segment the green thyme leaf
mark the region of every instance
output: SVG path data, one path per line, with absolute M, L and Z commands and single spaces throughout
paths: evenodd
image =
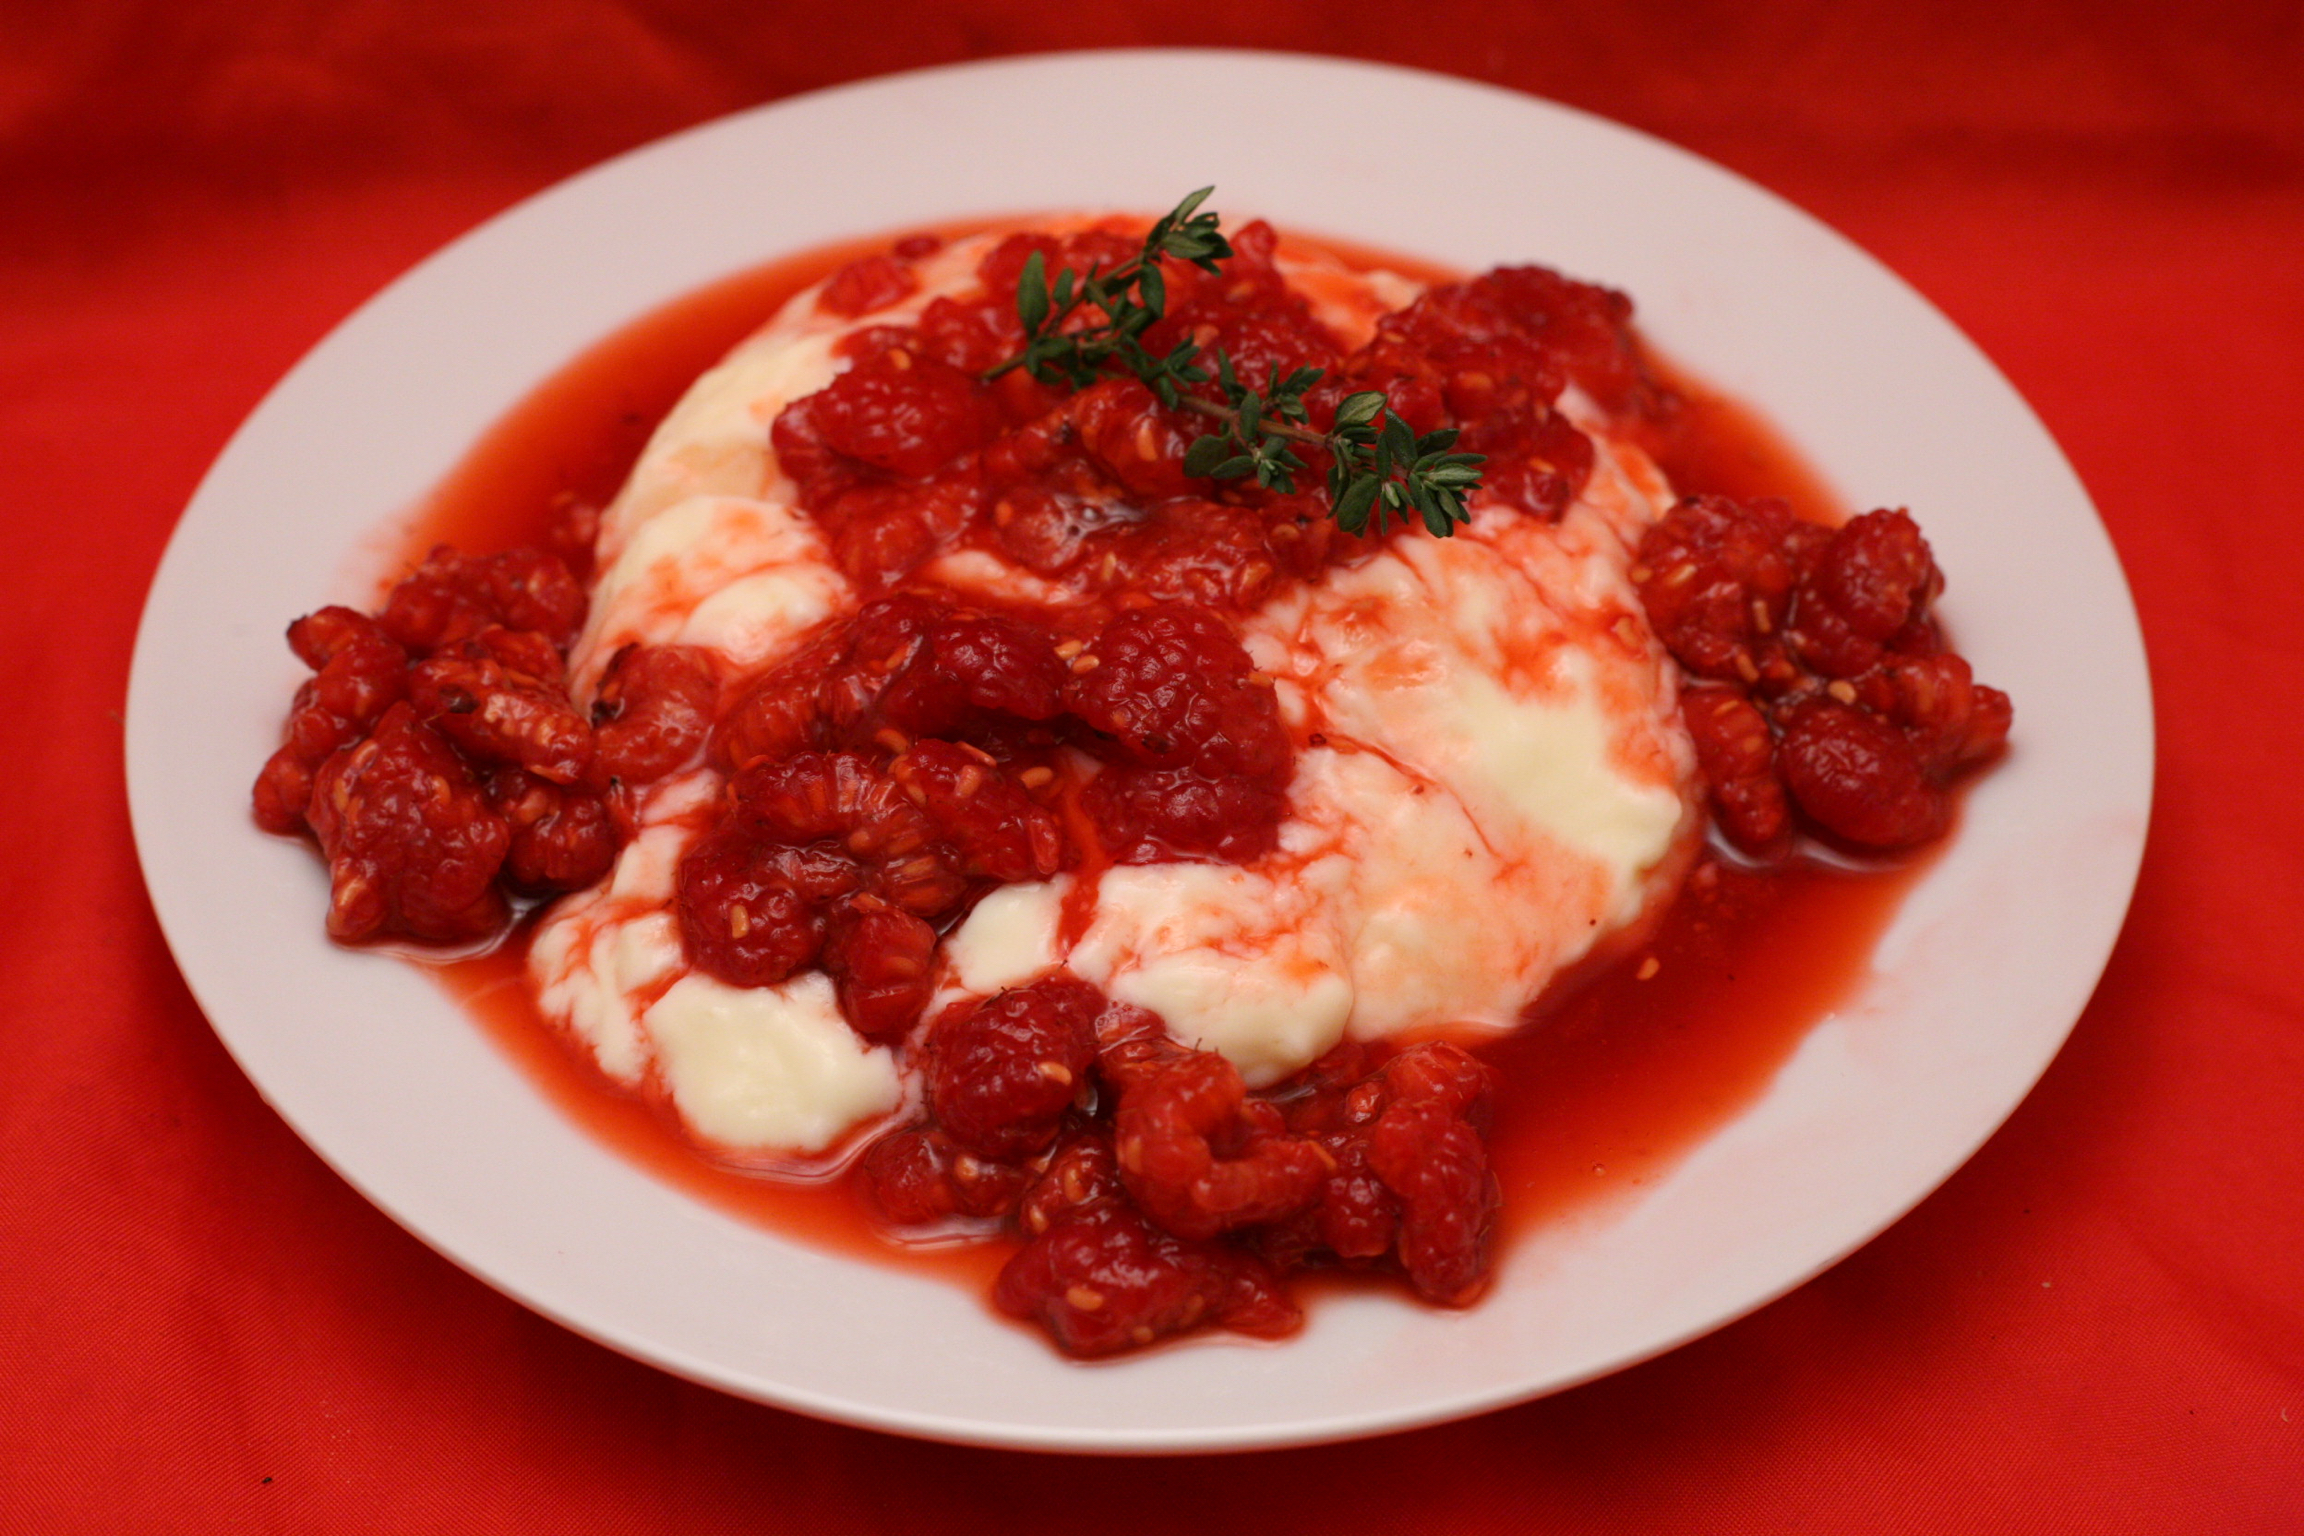
M 1017 311 L 1027 333 L 1037 333 L 1045 324 L 1051 309 L 1051 300 L 1046 280 L 1043 253 L 1035 249 L 1028 257 L 1019 276 L 1017 286 Z
M 1273 366 L 1260 390 L 1242 384 L 1225 349 L 1216 348 L 1214 375 L 1223 403 L 1196 392 L 1212 380 L 1197 344 L 1187 338 L 1156 358 L 1140 340 L 1165 314 L 1168 295 L 1160 260 L 1175 259 L 1213 274 L 1234 254 L 1217 214 L 1202 210 L 1214 187 L 1203 187 L 1152 224 L 1138 253 L 1112 270 L 1062 268 L 1050 284 L 1041 252 L 1029 254 L 1017 281 L 1016 310 L 1026 338 L 1022 350 L 983 375 L 988 381 L 1020 367 L 1043 383 L 1082 389 L 1108 375 L 1135 376 L 1166 408 L 1212 417 L 1215 430 L 1191 442 L 1182 467 L 1194 479 L 1254 479 L 1261 488 L 1294 495 L 1296 474 L 1311 464 L 1298 447 L 1328 454 L 1326 485 L 1333 518 L 1347 533 L 1382 532 L 1390 516 L 1444 538 L 1469 519 L 1465 497 L 1479 485 L 1483 455 L 1452 452 L 1459 432 L 1447 427 L 1419 436 L 1393 412 L 1383 391 L 1362 390 L 1343 397 L 1326 432 L 1313 428 L 1308 394 L 1325 375 L 1321 368 L 1299 367 L 1283 378 Z
M 1182 463 L 1183 473 L 1194 478 L 1214 478 L 1216 468 L 1230 457 L 1228 441 L 1221 435 L 1207 435 L 1197 439 L 1188 447 Z
M 1335 501 L 1333 515 L 1339 526 L 1349 533 L 1359 534 L 1365 527 L 1381 486 L 1373 477 L 1363 477 L 1350 483 Z
M 1138 277 L 1137 284 L 1141 297 L 1140 303 L 1149 318 L 1164 314 L 1166 297 L 1164 279 L 1156 263 L 1145 263 Z

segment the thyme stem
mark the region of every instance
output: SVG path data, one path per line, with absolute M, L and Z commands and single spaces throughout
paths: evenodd
M 1112 373 L 1139 378 L 1165 406 L 1212 418 L 1219 429 L 1192 442 L 1182 464 L 1186 475 L 1217 479 L 1253 478 L 1263 488 L 1293 494 L 1295 473 L 1308 467 L 1295 445 L 1327 452 L 1330 514 L 1346 532 L 1382 531 L 1388 518 L 1419 520 L 1435 536 L 1446 537 L 1469 518 L 1465 500 L 1479 486 L 1482 455 L 1453 451 L 1458 432 L 1448 428 L 1418 436 L 1394 413 L 1382 391 L 1356 391 L 1338 402 L 1330 431 L 1311 427 L 1305 393 L 1325 376 L 1319 368 L 1301 368 L 1282 380 L 1275 371 L 1261 390 L 1240 382 L 1226 353 L 1216 350 L 1214 379 L 1225 397 L 1223 404 L 1193 391 L 1212 381 L 1198 345 L 1187 337 L 1163 357 L 1148 352 L 1140 338 L 1166 311 L 1162 258 L 1184 261 L 1214 274 L 1233 253 L 1215 213 L 1200 210 L 1213 187 L 1193 192 L 1151 227 L 1138 254 L 1107 272 L 1092 266 L 1085 275 L 1064 267 L 1050 280 L 1041 253 L 1030 254 L 1017 280 L 1016 307 L 1025 335 L 1024 348 L 983 375 L 989 381 L 1021 366 L 1043 383 L 1083 388 Z M 1102 323 L 1065 327 L 1089 308 L 1103 314 Z

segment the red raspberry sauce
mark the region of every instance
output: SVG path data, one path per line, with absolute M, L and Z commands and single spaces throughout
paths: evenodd
M 1504 1241 L 1639 1188 L 1757 1097 L 1813 1024 L 1862 978 L 1875 943 L 1922 864 L 1862 873 L 1803 868 L 1759 878 L 1724 869 L 1716 886 L 1690 888 L 1648 944 L 1554 992 L 1539 1026 L 1480 1048 L 1502 1074 L 1492 1149 L 1504 1189 Z M 544 540 L 556 498 L 609 502 L 650 432 L 695 378 L 801 288 L 888 244 L 885 237 L 810 252 L 738 275 L 686 296 L 612 334 L 539 387 L 487 433 L 423 506 L 407 537 L 408 565 L 438 542 L 480 552 Z M 586 1056 L 566 1046 L 536 1012 L 525 983 L 523 932 L 493 953 L 436 966 L 442 984 L 553 1102 L 591 1134 L 671 1186 L 778 1234 L 863 1259 L 937 1271 L 981 1296 L 1014 1246 L 1006 1241 L 930 1248 L 894 1245 L 877 1229 L 855 1180 L 802 1184 L 749 1177 L 704 1161 L 668 1114 L 612 1085 Z M 1653 452 L 1682 492 L 1785 496 L 1808 519 L 1838 523 L 1845 513 L 1755 413 L 1666 368 L 1687 404 Z M 1413 261 L 1332 244 L 1322 247 L 1347 261 L 1437 279 L 1451 275 Z M 1316 1273 L 1292 1279 L 1307 1300 L 1324 1288 Z

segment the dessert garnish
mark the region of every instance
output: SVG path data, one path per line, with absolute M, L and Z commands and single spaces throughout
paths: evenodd
M 1354 391 L 1336 402 L 1328 430 L 1317 429 L 1306 393 L 1325 376 L 1321 368 L 1271 369 L 1262 387 L 1240 381 L 1224 348 L 1214 349 L 1212 375 L 1199 343 L 1186 336 L 1163 356 L 1146 349 L 1142 337 L 1166 313 L 1162 257 L 1185 261 L 1213 275 L 1233 253 L 1216 213 L 1199 211 L 1212 186 L 1191 193 L 1149 228 L 1139 254 L 1107 271 L 1093 263 L 1084 274 L 1066 266 L 1050 281 L 1041 252 L 1030 254 L 1018 278 L 1016 304 L 1026 337 L 1025 348 L 984 375 L 989 380 L 1021 366 L 1043 383 L 1085 388 L 1117 368 L 1145 383 L 1164 405 L 1213 418 L 1218 429 L 1193 441 L 1182 463 L 1185 474 L 1214 479 L 1253 478 L 1263 488 L 1292 495 L 1295 474 L 1309 466 L 1299 447 L 1328 456 L 1327 486 L 1332 517 L 1345 532 L 1381 534 L 1389 517 L 1409 527 L 1412 512 L 1434 536 L 1446 537 L 1469 518 L 1465 499 L 1480 485 L 1483 455 L 1452 451 L 1460 433 L 1452 427 L 1418 435 L 1395 413 L 1381 390 Z M 1223 391 L 1221 402 L 1199 391 L 1213 381 Z

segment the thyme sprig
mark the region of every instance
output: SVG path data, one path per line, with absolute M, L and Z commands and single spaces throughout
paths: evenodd
M 1164 358 L 1154 358 L 1141 346 L 1140 335 L 1165 313 L 1166 289 L 1158 258 L 1171 255 L 1213 274 L 1234 254 L 1215 214 L 1195 211 L 1214 189 L 1208 186 L 1190 195 L 1149 229 L 1138 255 L 1107 272 L 1093 264 L 1085 275 L 1065 267 L 1049 282 L 1042 253 L 1036 249 L 1027 258 L 1017 283 L 1016 304 L 1026 337 L 1024 350 L 984 375 L 989 380 L 1021 366 L 1042 382 L 1085 388 L 1117 363 L 1151 387 L 1165 405 L 1178 406 L 1184 389 L 1207 381 L 1209 374 L 1192 363 L 1200 348 L 1187 339 Z M 1102 314 L 1102 321 L 1067 326 L 1085 310 Z
M 1051 284 L 1041 252 L 1032 252 L 1019 275 L 1015 300 L 1026 338 L 1023 350 L 984 375 L 989 380 L 1021 366 L 1040 382 L 1083 388 L 1116 371 L 1135 376 L 1166 406 L 1214 418 L 1214 429 L 1191 443 L 1182 465 L 1187 476 L 1253 480 L 1267 489 L 1293 495 L 1296 474 L 1309 466 L 1299 449 L 1325 451 L 1331 515 L 1346 533 L 1382 532 L 1389 517 L 1407 526 L 1414 516 L 1435 536 L 1446 537 L 1469 518 L 1465 499 L 1479 484 L 1482 455 L 1454 451 L 1455 428 L 1418 435 L 1394 412 L 1382 390 L 1357 391 L 1342 398 L 1327 432 L 1312 427 L 1305 396 L 1324 370 L 1301 367 L 1282 379 L 1275 367 L 1260 388 L 1241 381 L 1223 348 L 1213 352 L 1214 373 L 1202 364 L 1202 349 L 1188 337 L 1158 357 L 1140 339 L 1165 313 L 1166 291 L 1159 260 L 1170 256 L 1214 274 L 1233 253 L 1215 213 L 1199 211 L 1214 187 L 1193 192 L 1150 228 L 1138 254 L 1108 271 L 1061 269 Z M 1222 403 L 1192 391 L 1214 379 L 1225 397 Z

